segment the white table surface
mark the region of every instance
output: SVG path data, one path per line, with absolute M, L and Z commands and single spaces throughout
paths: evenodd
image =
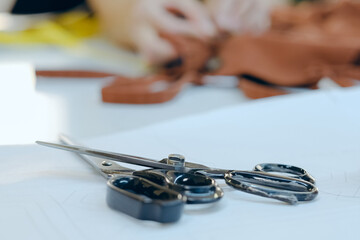
M 84 79 L 36 78 L 35 93 L 30 96 L 16 96 L 16 91 L 19 85 L 10 87 L 5 84 L 8 80 L 3 71 L 0 83 L 2 90 L 8 93 L 13 91 L 17 102 L 11 101 L 5 96 L 0 94 L 0 100 L 5 106 L 2 113 L 7 118 L 6 125 L 0 128 L 4 132 L 0 136 L 0 144 L 23 144 L 32 143 L 37 139 L 56 139 L 58 132 L 64 132 L 69 133 L 76 137 L 87 137 L 100 135 L 118 131 L 123 131 L 194 114 L 201 113 L 244 102 L 249 101 L 237 88 L 231 87 L 206 86 L 200 87 L 190 86 L 182 92 L 173 100 L 164 104 L 144 105 L 111 104 L 101 102 L 101 87 L 109 80 L 99 79 Z M 86 69 L 113 72 L 129 76 L 136 76 L 146 73 L 146 69 L 140 59 L 133 54 L 104 43 L 99 40 L 88 43 L 87 47 L 81 47 L 73 49 L 64 49 L 48 46 L 16 46 L 0 45 L 0 67 L 10 63 L 29 63 L 37 69 Z M 27 112 L 27 114 L 15 114 L 14 111 L 18 113 Z
M 180 220 L 173 224 L 161 224 L 135 219 L 108 207 L 105 200 L 106 192 L 105 180 L 93 169 L 73 154 L 36 145 L 0 146 L 0 227 L 0 239 L 77 239 L 95 240 L 100 239 L 218 239 L 225 238 L 248 239 L 348 239 L 359 239 L 357 228 L 360 223 L 360 150 L 358 142 L 360 135 L 359 88 L 328 91 L 319 91 L 264 100 L 238 105 L 181 118 L 145 127 L 81 140 L 85 145 L 96 148 L 158 159 L 165 157 L 169 153 L 183 153 L 189 161 L 216 167 L 247 170 L 261 162 L 277 162 L 303 167 L 313 175 L 319 188 L 319 195 L 314 201 L 293 206 L 233 190 L 222 181 L 218 181 L 225 192 L 224 196 L 218 203 L 202 206 L 187 205 Z
M 21 65 L 25 75 L 15 84 L 6 84 L 9 76 L 3 74 L 0 79 L 0 145 L 13 145 L 0 147 L 0 180 L 1 202 L 0 226 L 6 226 L 0 232 L 0 239 L 87 239 L 112 238 L 143 238 L 182 239 L 186 237 L 218 239 L 223 237 L 285 239 L 323 238 L 330 239 L 357 239 L 356 227 L 359 223 L 359 165 L 357 160 L 359 152 L 356 142 L 359 136 L 359 115 L 356 111 L 358 89 L 335 92 L 326 89 L 310 93 L 281 97 L 250 101 L 236 88 L 225 88 L 210 86 L 188 88 L 173 100 L 165 104 L 143 105 L 105 104 L 101 102 L 100 90 L 106 80 L 92 79 L 37 79 L 35 88 L 31 89 L 31 74 L 26 76 L 29 65 Z M 169 152 L 181 152 L 195 161 L 213 166 L 234 167 L 249 169 L 256 163 L 263 161 L 284 162 L 305 167 L 319 179 L 320 195 L 316 202 L 292 207 L 239 193 L 226 189 L 226 197 L 214 207 L 196 208 L 186 207 L 184 215 L 177 225 L 160 225 L 136 220 L 108 208 L 104 200 L 105 188 L 104 180 L 70 154 L 32 145 L 18 145 L 32 143 L 36 140 L 55 140 L 60 131 L 82 139 L 91 146 L 116 151 L 123 151 L 126 145 L 126 153 L 158 158 Z M 105 48 L 97 59 L 98 51 L 87 52 L 81 49 L 64 51 L 53 47 L 14 47 L 0 46 L 0 65 L 21 61 L 32 64 L 39 69 L 95 69 L 112 71 L 129 75 L 136 75 L 142 72 L 141 64 L 133 55 L 110 48 Z M 16 84 L 25 85 L 22 95 L 12 95 L 13 90 L 18 89 Z M 103 137 L 98 135 L 120 133 Z

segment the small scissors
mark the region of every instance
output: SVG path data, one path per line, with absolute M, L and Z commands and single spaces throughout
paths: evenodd
M 226 183 L 236 189 L 260 196 L 276 199 L 291 204 L 295 204 L 299 201 L 312 201 L 318 193 L 314 178 L 303 169 L 290 165 L 266 163 L 256 165 L 253 171 L 241 171 L 210 168 L 201 164 L 186 162 L 184 156 L 177 154 L 170 154 L 168 158 L 158 161 L 151 159 L 123 154 L 97 150 L 75 145 L 68 137 L 61 135 L 60 140 L 65 144 L 59 144 L 37 141 L 38 144 L 77 153 L 103 176 L 108 179 L 108 184 L 107 202 L 110 207 L 142 220 L 151 220 L 165 223 L 177 221 L 181 215 L 184 203 L 193 204 L 214 202 L 219 200 L 223 197 L 224 193 L 214 179 L 224 179 Z M 152 168 L 138 171 L 120 166 L 118 162 L 133 164 Z M 276 172 L 280 173 L 291 174 L 292 177 L 276 175 Z M 99 158 L 90 158 L 86 156 L 93 156 Z

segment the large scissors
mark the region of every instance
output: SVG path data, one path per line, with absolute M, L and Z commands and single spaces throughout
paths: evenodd
M 60 144 L 37 141 L 38 144 L 77 153 L 108 180 L 108 187 L 107 202 L 110 207 L 123 212 L 138 219 L 151 220 L 161 222 L 174 222 L 180 218 L 184 203 L 194 204 L 215 202 L 223 198 L 223 192 L 214 179 L 224 179 L 226 183 L 236 189 L 260 196 L 276 199 L 291 204 L 295 204 L 300 201 L 312 201 L 318 193 L 314 178 L 302 168 L 289 165 L 268 163 L 256 165 L 253 171 L 228 170 L 212 168 L 199 164 L 185 161 L 184 156 L 177 154 L 171 154 L 166 158 L 159 161 L 147 158 L 87 148 L 76 144 L 68 137 L 61 135 L 60 140 L 65 144 Z M 151 168 L 138 171 L 120 166 L 119 162 L 134 164 Z M 279 175 L 275 173 L 288 174 L 292 176 Z

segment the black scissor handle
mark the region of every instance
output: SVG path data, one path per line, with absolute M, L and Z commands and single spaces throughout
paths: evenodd
M 141 171 L 135 171 L 132 175 L 145 178 L 160 185 L 167 187 L 184 195 L 187 199 L 186 203 L 191 204 L 196 204 L 209 203 L 217 201 L 221 199 L 224 194 L 222 190 L 215 181 L 215 180 L 211 178 L 201 174 L 193 173 L 186 173 L 172 170 L 156 169 L 149 169 Z
M 305 169 L 291 165 L 274 163 L 261 163 L 263 164 L 258 164 L 254 167 L 254 171 L 266 172 L 277 173 L 285 173 L 292 174 L 291 178 L 296 178 L 304 180 L 309 182 L 315 184 L 315 178 L 310 175 Z
M 143 220 L 150 220 L 165 223 L 177 222 L 181 216 L 186 198 L 178 192 L 172 190 L 166 187 L 157 184 L 141 177 L 123 175 L 125 176 L 118 176 L 110 179 L 107 183 L 108 186 L 107 191 L 107 197 L 106 197 L 108 206 L 114 209 L 122 212 L 135 218 Z
M 237 189 L 248 193 L 253 194 L 264 197 L 276 199 L 291 204 L 295 204 L 299 201 L 309 201 L 314 199 L 318 195 L 318 190 L 316 186 L 310 182 L 299 179 L 281 176 L 276 175 L 264 172 L 254 171 L 229 171 L 225 173 L 224 178 L 227 184 Z

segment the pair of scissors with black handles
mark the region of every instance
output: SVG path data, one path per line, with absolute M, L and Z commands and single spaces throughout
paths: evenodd
M 60 139 L 63 144 L 52 143 L 37 141 L 38 144 L 76 153 L 93 167 L 103 176 L 108 179 L 107 186 L 107 204 L 112 208 L 138 219 L 155 221 L 163 223 L 177 222 L 180 218 L 185 204 L 202 204 L 215 202 L 221 199 L 225 193 L 214 179 L 224 179 L 226 184 L 238 190 L 264 197 L 275 199 L 291 204 L 313 200 L 318 194 L 318 189 L 315 185 L 315 179 L 302 168 L 283 164 L 266 163 L 256 165 L 253 171 L 228 170 L 212 168 L 199 164 L 185 161 L 184 156 L 177 154 L 171 154 L 166 158 L 159 161 L 147 158 L 93 149 L 77 145 L 68 137 L 61 135 Z M 121 166 L 118 162 L 150 167 L 144 170 L 135 170 Z

